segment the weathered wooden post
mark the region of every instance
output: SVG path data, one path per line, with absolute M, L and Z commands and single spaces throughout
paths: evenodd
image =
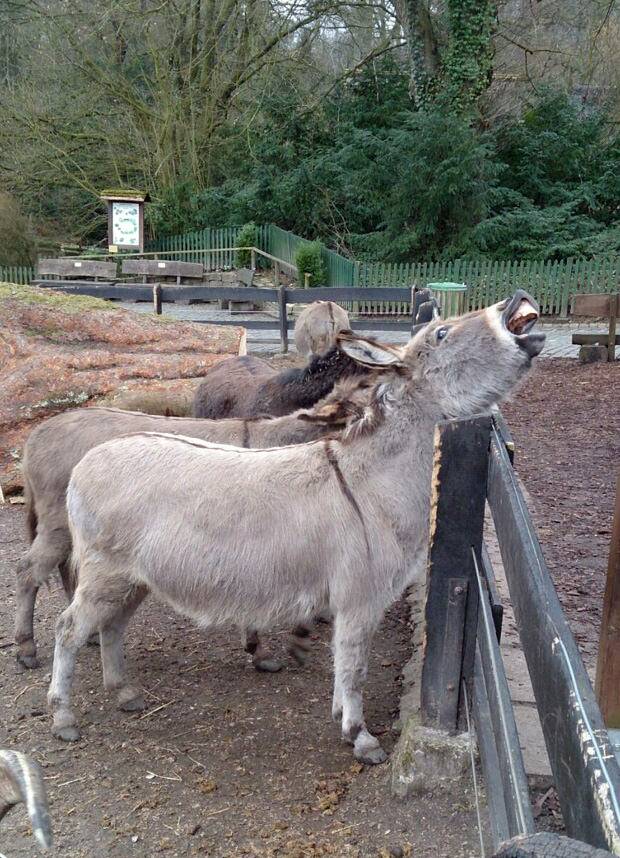
M 304 275 L 304 286 L 305 290 L 310 288 L 310 283 L 311 275 L 309 272 L 305 272 Z
M 251 269 L 255 271 L 256 269 L 256 251 L 254 247 L 252 247 L 251 250 Z
M 609 323 L 608 346 L 608 361 L 615 361 L 616 334 L 617 322 L 617 318 L 620 312 L 620 293 L 610 296 L 610 312 Z
M 161 284 L 155 284 L 153 287 L 153 298 L 154 310 L 155 314 L 160 315 L 162 314 L 162 289 Z
M 287 317 L 286 294 L 286 286 L 278 286 L 278 305 L 281 347 L 281 353 L 288 353 L 288 334 Z
M 596 692 L 603 719 L 608 728 L 620 729 L 620 477 L 618 478 L 615 508 L 612 531 L 601 627 L 596 679 Z
M 473 674 L 478 614 L 478 593 L 472 547 L 479 562 L 481 555 L 491 422 L 491 417 L 483 417 L 439 423 L 436 429 L 432 485 L 428 562 L 427 594 L 425 613 L 425 653 L 422 673 L 421 712 L 424 725 L 453 733 L 466 728 L 463 702 L 463 681 L 469 685 Z

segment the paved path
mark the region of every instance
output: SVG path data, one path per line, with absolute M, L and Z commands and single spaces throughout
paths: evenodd
M 258 331 L 248 331 L 249 350 L 253 352 L 276 352 L 279 348 L 277 327 L 277 315 L 275 310 L 262 312 L 242 313 L 233 315 L 227 310 L 221 310 L 211 304 L 166 304 L 164 308 L 165 315 L 179 320 L 194 321 L 204 321 L 236 320 L 240 325 L 249 320 L 270 320 L 274 322 L 274 330 Z M 559 322 L 542 320 L 540 327 L 547 335 L 547 342 L 542 357 L 577 357 L 579 348 L 571 344 L 572 334 L 577 331 L 593 332 L 601 329 L 601 325 L 596 323 Z M 408 340 L 407 332 L 366 331 L 365 334 L 395 343 L 403 343 Z M 152 305 L 148 303 L 124 303 L 119 306 L 142 313 L 152 313 Z M 290 350 L 295 351 L 291 336 L 289 344 Z

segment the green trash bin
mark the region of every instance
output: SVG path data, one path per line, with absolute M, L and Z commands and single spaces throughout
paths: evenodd
M 446 318 L 451 316 L 463 314 L 466 309 L 465 294 L 468 288 L 466 284 L 449 282 L 432 282 L 425 285 L 430 289 L 440 304 L 442 317 Z

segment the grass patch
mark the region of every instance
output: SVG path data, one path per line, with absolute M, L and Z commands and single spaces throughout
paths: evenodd
M 95 297 L 75 295 L 67 295 L 32 286 L 7 283 L 0 283 L 0 303 L 7 301 L 17 301 L 27 304 L 42 305 L 52 309 L 59 309 L 69 313 L 78 313 L 85 310 L 112 310 L 116 309 L 112 303 Z

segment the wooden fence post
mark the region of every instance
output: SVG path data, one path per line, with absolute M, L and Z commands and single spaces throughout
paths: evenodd
M 620 309 L 620 293 L 610 295 L 610 307 L 608 347 L 608 361 L 615 361 L 615 345 L 617 321 L 618 312 Z
M 465 728 L 462 683 L 472 684 L 478 614 L 478 596 L 472 547 L 480 563 L 486 493 L 491 417 L 486 417 L 438 423 L 435 434 L 435 451 L 433 468 L 428 560 L 427 594 L 425 612 L 425 648 L 421 692 L 421 708 L 423 723 L 427 726 L 442 729 L 452 733 Z
M 153 298 L 154 310 L 155 314 L 160 315 L 162 314 L 162 289 L 161 284 L 157 284 L 153 286 Z
M 256 270 L 256 250 L 253 246 L 251 252 L 251 268 L 252 270 Z
M 288 353 L 288 334 L 287 317 L 286 294 L 286 286 L 278 286 L 278 304 L 281 346 L 281 353 Z
M 617 485 L 615 509 L 613 522 L 602 619 L 596 677 L 596 692 L 603 719 L 608 728 L 620 729 L 620 476 Z

